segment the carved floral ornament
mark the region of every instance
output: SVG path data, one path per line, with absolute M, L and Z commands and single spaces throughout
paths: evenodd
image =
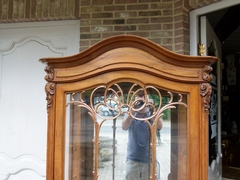
M 210 75 L 211 70 L 212 72 L 212 67 L 210 66 L 206 66 L 203 68 L 203 72 L 202 76 L 203 80 L 208 81 L 206 82 L 210 82 L 212 79 L 212 75 Z
M 47 103 L 47 110 L 51 107 L 52 99 L 52 97 L 55 93 L 55 83 L 51 82 L 53 80 L 54 76 L 54 71 L 50 66 L 46 66 L 45 69 L 44 69 L 47 74 L 45 77 L 45 79 L 48 83 L 45 86 L 46 97 Z
M 54 96 L 55 92 L 55 83 L 47 83 L 45 87 L 46 96 L 47 104 L 47 111 L 51 106 L 52 100 L 52 96 Z
M 207 115 L 207 117 L 209 116 L 210 102 L 212 90 L 212 88 L 210 84 L 211 83 L 201 83 L 200 86 L 201 96 L 203 97 L 204 107 L 205 111 Z M 203 68 L 203 72 L 202 76 L 205 81 L 210 82 L 212 79 L 212 75 L 209 73 L 212 71 L 212 67 L 210 66 L 206 66 Z
M 45 80 L 49 82 L 53 80 L 54 76 L 54 71 L 50 66 L 46 66 L 44 70 L 47 74 L 45 77 Z

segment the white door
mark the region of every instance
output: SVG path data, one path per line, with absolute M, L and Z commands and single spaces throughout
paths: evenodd
M 54 21 L 50 22 L 26 23 L 0 24 L 0 180 L 42 180 L 46 178 L 46 153 L 47 131 L 47 124 L 46 97 L 44 89 L 46 82 L 43 77 L 47 74 L 44 71 L 45 65 L 41 64 L 38 60 L 44 57 L 55 57 L 71 55 L 75 54 L 79 52 L 79 47 L 80 33 L 79 22 L 75 21 Z
M 222 163 L 221 140 L 221 65 L 221 44 L 219 40 L 211 26 L 205 16 L 202 16 L 200 20 L 201 22 L 201 44 L 204 44 L 205 46 L 206 51 L 205 55 L 207 55 L 216 56 L 220 58 L 220 60 L 217 64 L 212 67 L 214 67 L 213 74 L 213 78 L 211 82 L 212 88 L 213 88 L 212 92 L 210 105 L 209 124 L 209 176 L 209 180 L 213 180 L 217 179 L 221 180 L 222 174 Z

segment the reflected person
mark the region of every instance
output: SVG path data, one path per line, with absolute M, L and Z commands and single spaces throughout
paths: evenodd
M 149 161 L 149 141 L 150 143 L 149 128 L 147 122 L 133 118 L 131 116 L 127 114 L 122 122 L 122 129 L 124 130 L 128 130 L 127 156 L 126 159 L 126 173 L 125 180 L 147 180 L 149 177 L 149 167 L 148 163 Z M 133 116 L 139 118 L 144 118 L 142 119 L 149 117 L 151 114 L 151 110 L 147 107 L 143 107 L 145 108 L 138 108 L 140 109 L 136 112 L 132 111 Z M 144 91 L 139 91 L 137 94 L 136 98 L 141 102 L 141 98 L 144 102 Z M 159 120 L 157 124 L 157 129 L 161 129 L 163 124 L 162 120 Z M 151 124 L 153 123 L 153 119 L 148 120 Z

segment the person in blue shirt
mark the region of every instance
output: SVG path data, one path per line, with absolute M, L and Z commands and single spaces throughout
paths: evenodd
M 149 158 L 150 160 L 149 153 L 149 142 L 151 138 L 149 134 L 149 128 L 147 122 L 133 118 L 128 114 L 127 114 L 122 122 L 122 129 L 124 130 L 128 130 L 128 142 L 127 146 L 126 169 L 126 175 L 125 180 L 145 180 L 149 179 Z M 147 106 L 143 108 L 135 108 L 140 110 L 134 112 L 132 109 L 132 113 L 135 117 L 143 119 L 149 117 L 151 114 L 150 110 Z M 139 91 L 136 98 L 141 102 L 141 98 L 143 103 L 144 99 L 144 91 Z M 161 129 L 162 127 L 162 120 L 159 120 L 157 124 L 157 129 Z M 153 121 L 151 118 L 150 120 L 149 120 L 152 125 Z

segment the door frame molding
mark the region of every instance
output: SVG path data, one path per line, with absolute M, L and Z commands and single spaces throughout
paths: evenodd
M 79 31 L 75 32 L 76 33 L 71 35 L 75 37 L 75 39 L 79 39 L 79 41 L 71 42 L 74 43 L 73 47 L 75 48 L 71 50 L 71 51 L 69 55 L 73 55 L 72 54 L 71 52 L 79 53 L 80 43 L 80 20 L 62 20 L 58 21 L 49 21 L 33 22 L 15 23 L 1 24 L 0 27 L 0 31 L 6 29 L 13 29 L 26 28 L 30 28 L 47 27 L 55 27 L 60 26 L 58 27 L 67 26 L 76 26 L 77 29 L 79 29 Z M 1 46 L 0 48 L 1 50 Z
M 191 11 L 189 15 L 190 17 L 190 55 L 197 56 L 198 56 L 198 45 L 200 42 L 200 33 L 199 29 L 200 19 L 199 17 L 206 14 L 229 7 L 234 6 L 240 4 L 240 1 L 238 0 L 230 0 L 232 1 L 227 0 L 223 0 L 220 2 L 214 3 L 205 7 L 204 7 Z M 218 124 L 221 125 L 221 115 L 220 111 L 221 107 L 221 97 L 219 93 L 218 94 L 218 112 L 219 120 Z M 221 73 L 217 78 L 217 91 L 221 92 Z M 221 60 L 219 60 L 217 67 L 219 72 L 220 70 Z M 220 156 L 222 154 L 221 149 L 219 149 Z M 221 142 L 221 138 L 220 137 L 219 141 Z M 220 131 L 218 128 L 218 132 Z M 218 127 L 221 128 L 221 126 Z
M 49 21 L 33 22 L 13 23 L 1 24 L 0 27 L 0 93 L 0 105 L 2 101 L 1 96 L 1 91 L 6 88 L 2 83 L 2 78 L 8 76 L 3 76 L 2 70 L 6 68 L 8 69 L 10 66 L 5 67 L 3 63 L 4 59 L 3 56 L 12 52 L 30 42 L 33 41 L 46 47 L 49 49 L 49 52 L 53 52 L 54 56 L 60 52 L 62 53 L 58 56 L 70 56 L 79 53 L 80 43 L 80 20 L 61 20 L 59 21 Z M 41 143 L 46 146 L 42 149 L 40 153 L 30 153 L 36 151 L 26 151 L 23 147 L 23 150 L 16 153 L 12 145 L 8 148 L 4 149 L 0 153 L 0 164 L 4 164 L 5 168 L 3 169 L 1 177 L 7 179 L 12 177 L 15 178 L 30 176 L 34 179 L 46 179 L 46 168 L 47 170 L 46 162 L 47 156 L 45 153 L 47 150 L 47 144 L 46 145 L 47 135 L 47 123 L 46 124 L 46 128 L 44 123 L 47 122 L 47 113 L 43 114 L 43 115 L 43 121 L 38 121 L 42 126 L 42 132 L 45 136 L 41 136 L 42 141 Z M 39 60 L 34 57 L 35 63 L 39 63 L 40 70 L 42 69 L 44 75 L 44 65 L 36 61 Z M 40 88 L 38 94 L 39 98 L 41 96 L 39 93 L 40 91 L 44 97 L 44 90 Z M 43 112 L 47 103 L 43 101 Z M 47 50 L 45 55 L 45 53 L 41 54 L 44 56 L 49 56 Z M 13 149 L 13 153 L 9 153 L 8 150 L 10 148 Z M 19 134 L 17 130 L 14 136 L 18 136 Z M 31 132 L 31 136 L 35 137 L 36 135 Z M 31 124 L 28 123 L 27 126 L 32 128 Z M 27 66 L 27 68 L 34 68 L 30 66 Z M 22 123 L 26 125 L 26 122 L 20 122 Z M 35 71 L 35 73 L 39 73 L 39 71 Z M 27 51 L 31 52 L 28 48 Z M 13 120 L 10 125 L 12 126 Z M 42 57 L 36 57 L 41 59 Z M 20 58 L 16 58 L 17 61 Z M 40 78 L 44 81 L 40 75 Z M 18 87 L 19 90 L 22 87 Z M 20 160 L 22 163 L 19 164 Z M 24 80 L 29 80 L 25 78 Z M 59 29 L 64 28 L 61 30 Z
M 190 12 L 189 17 L 190 15 L 190 55 L 198 55 L 198 46 L 197 46 L 199 42 L 199 30 L 198 32 L 199 26 L 199 21 L 198 17 L 205 14 L 212 12 L 229 7 L 240 4 L 240 1 L 238 0 L 230 0 L 232 1 L 226 0 L 222 0 L 222 1 L 197 9 Z

